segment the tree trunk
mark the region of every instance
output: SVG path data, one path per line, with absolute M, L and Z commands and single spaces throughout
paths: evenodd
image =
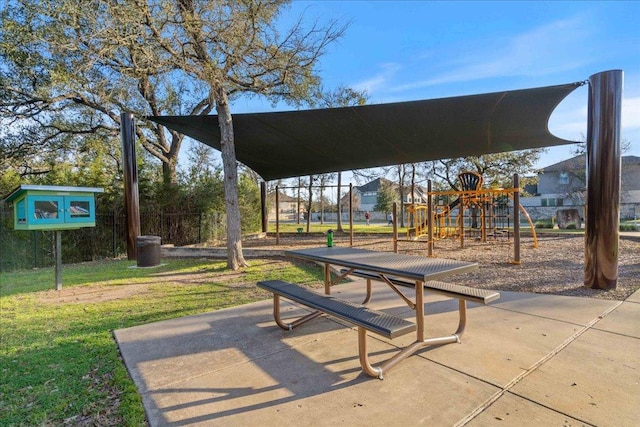
M 175 159 L 171 159 L 171 162 L 162 162 L 162 170 L 163 182 L 166 186 L 166 184 L 174 184 L 174 185 L 178 183 L 176 168 L 176 164 Z
M 248 265 L 243 256 L 241 238 L 241 225 L 238 198 L 237 173 L 237 163 L 235 151 L 232 118 L 228 103 L 227 94 L 221 87 L 216 95 L 216 107 L 221 134 L 221 151 L 223 163 L 226 215 L 227 227 L 227 267 L 233 270 L 235 270 Z

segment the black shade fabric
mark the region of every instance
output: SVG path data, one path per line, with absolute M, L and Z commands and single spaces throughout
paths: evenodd
M 266 180 L 423 161 L 471 156 L 574 143 L 554 136 L 548 131 L 548 121 L 555 107 L 582 82 L 563 85 L 448 98 L 373 105 L 284 112 L 240 114 L 233 114 L 236 156 L 238 160 L 252 169 Z M 217 115 L 203 116 L 153 116 L 147 118 L 220 150 L 220 133 Z

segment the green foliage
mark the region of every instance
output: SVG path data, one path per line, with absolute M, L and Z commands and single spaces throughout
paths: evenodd
M 393 208 L 393 203 L 399 201 L 398 195 L 396 191 L 392 188 L 391 182 L 385 180 L 381 180 L 381 185 L 377 195 L 376 203 L 374 207 L 374 211 L 387 212 L 391 212 Z
M 239 199 L 239 206 L 241 218 L 241 228 L 244 234 L 258 231 L 261 229 L 261 211 L 260 190 L 258 185 L 255 180 L 254 180 L 246 174 L 241 174 L 238 185 Z
M 534 225 L 536 229 L 537 228 L 545 229 L 545 228 L 549 229 L 553 228 L 553 224 L 552 221 L 548 221 L 538 220 L 539 221 L 535 221 Z
M 640 229 L 640 226 L 638 226 L 634 224 L 620 224 L 619 229 L 619 231 L 636 231 Z
M 531 149 L 511 152 L 489 154 L 478 157 L 471 157 L 452 159 L 447 159 L 430 162 L 427 171 L 427 175 L 440 183 L 437 189 L 448 190 L 458 190 L 459 185 L 457 177 L 460 172 L 468 171 L 477 172 L 483 176 L 485 187 L 498 188 L 513 188 L 513 175 L 517 173 L 520 178 L 520 188 L 535 178 L 528 177 L 536 171 L 535 166 L 540 156 L 546 149 Z

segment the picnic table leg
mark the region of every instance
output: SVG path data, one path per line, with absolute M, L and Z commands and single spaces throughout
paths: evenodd
M 466 323 L 466 300 L 465 300 L 461 298 L 459 300 L 459 323 L 458 328 L 455 333 L 455 335 L 459 338 L 461 337 L 465 329 Z
M 424 338 L 424 282 L 416 282 L 416 304 L 415 304 L 417 328 L 416 335 L 416 341 L 404 348 L 398 353 L 389 359 L 381 363 L 377 366 L 373 366 L 369 360 L 367 344 L 367 330 L 358 326 L 359 358 L 362 369 L 367 375 L 381 379 L 383 379 L 385 373 L 401 361 L 410 356 L 417 351 L 425 347 L 433 345 L 442 345 L 452 343 L 460 343 L 460 338 L 464 331 L 466 324 L 466 300 L 459 298 L 459 322 L 457 330 L 454 334 L 440 337 Z
M 330 295 L 331 277 L 330 265 L 326 262 L 324 265 L 324 281 L 325 293 L 326 295 Z
M 365 305 L 369 303 L 372 295 L 372 280 L 370 279 L 366 279 L 366 294 L 365 298 L 362 303 L 362 305 Z
M 291 330 L 296 327 L 300 325 L 321 315 L 323 313 L 320 311 L 315 311 L 308 314 L 290 323 L 286 323 L 281 319 L 280 310 L 280 297 L 278 294 L 274 294 L 274 302 L 273 309 L 274 319 L 277 325 L 281 328 L 285 330 Z
M 416 281 L 415 285 L 416 293 L 416 299 L 415 308 L 416 314 L 417 336 L 417 342 L 424 342 L 424 282 L 420 281 Z

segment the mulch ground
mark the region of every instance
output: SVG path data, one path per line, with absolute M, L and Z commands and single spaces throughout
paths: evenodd
M 514 250 L 513 239 L 505 237 L 490 238 L 484 243 L 471 238 L 466 239 L 464 248 L 460 248 L 460 240 L 448 239 L 436 241 L 434 249 L 434 257 L 480 262 L 480 268 L 474 272 L 456 276 L 456 283 L 481 288 L 501 290 L 620 300 L 624 300 L 640 288 L 640 235 L 636 237 L 621 236 L 619 244 L 617 285 L 615 289 L 607 290 L 591 289 L 584 286 L 584 260 L 585 256 L 584 239 L 583 235 L 551 234 L 538 235 L 538 245 L 534 249 L 534 240 L 530 237 L 521 238 L 520 257 L 520 264 L 514 264 Z M 242 243 L 244 248 L 284 249 L 311 246 L 320 246 L 326 244 L 326 238 L 322 235 L 281 235 L 277 246 L 273 234 L 261 239 L 248 239 Z M 371 235 L 355 235 L 352 246 L 384 251 L 393 251 L 393 242 L 390 236 Z M 398 241 L 398 252 L 423 256 L 427 256 L 427 245 L 425 241 Z M 350 246 L 350 237 L 345 234 L 335 234 L 334 241 L 336 246 Z

